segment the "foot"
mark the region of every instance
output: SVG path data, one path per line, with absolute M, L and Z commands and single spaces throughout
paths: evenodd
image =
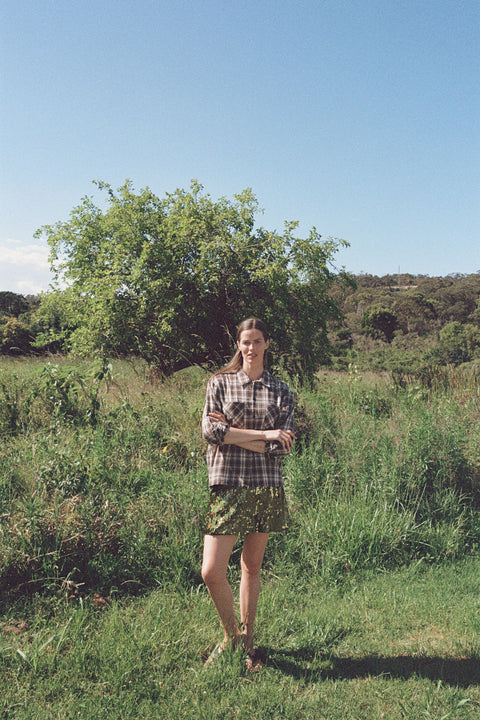
M 226 648 L 226 643 L 222 642 L 217 644 L 212 651 L 204 663 L 204 666 L 208 666 L 213 664 L 217 661 L 221 654 Z
M 217 644 L 204 663 L 204 666 L 212 665 L 216 662 L 221 654 L 229 647 L 233 650 L 241 643 L 241 636 L 239 635 L 236 639 L 232 639 L 228 637 L 224 638 L 222 642 Z
M 257 671 L 263 669 L 265 662 L 265 657 L 263 652 L 258 648 L 253 648 L 247 652 L 246 662 L 246 666 L 248 670 L 253 671 Z

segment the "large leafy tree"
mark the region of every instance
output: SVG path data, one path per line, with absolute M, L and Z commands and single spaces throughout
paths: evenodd
M 344 241 L 330 238 L 323 241 L 314 227 L 306 239 L 295 237 L 296 222 L 285 223 L 283 234 L 254 227 L 258 204 L 251 190 L 247 189 L 230 200 L 224 198 L 214 201 L 194 180 L 189 191 L 177 190 L 160 199 L 147 188 L 136 194 L 129 181 L 115 192 L 106 183 L 96 183 L 107 194 L 107 208 L 103 211 L 87 196 L 71 213 L 69 221 L 39 228 L 37 236 L 47 237 L 51 250 L 51 262 L 59 287 L 66 283 L 68 289 L 63 292 L 64 311 L 73 329 L 69 337 L 70 348 L 87 354 L 97 349 L 109 354 L 138 353 L 165 375 L 193 363 L 222 363 L 232 352 L 234 327 L 243 318 L 254 315 L 262 317 L 272 329 L 273 344 L 287 369 L 296 372 L 310 373 L 328 357 L 327 320 L 339 311 L 329 295 L 329 287 L 337 276 L 332 264 L 337 249 Z
M 367 334 L 375 338 L 384 340 L 388 342 L 392 341 L 397 325 L 397 321 L 396 317 L 390 310 L 375 304 L 366 310 L 362 317 L 362 324 Z

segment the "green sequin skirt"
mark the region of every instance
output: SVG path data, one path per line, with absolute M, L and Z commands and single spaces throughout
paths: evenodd
M 256 533 L 284 532 L 286 530 L 288 512 L 283 487 L 238 487 L 216 486 L 211 488 L 210 505 L 206 517 L 205 534 L 214 535 L 244 535 Z

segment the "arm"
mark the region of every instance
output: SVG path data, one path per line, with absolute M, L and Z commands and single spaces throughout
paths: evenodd
M 289 433 L 292 439 L 291 443 L 289 445 L 276 441 L 267 443 L 266 450 L 267 453 L 272 456 L 283 456 L 289 453 L 293 446 L 293 442 L 296 438 L 294 430 L 294 403 L 293 394 L 289 388 L 281 399 L 280 427 L 284 432 Z
M 237 446 L 252 452 L 257 452 L 263 454 L 266 452 L 266 442 L 261 440 L 252 440 L 247 442 L 241 443 L 236 443 Z
M 228 429 L 228 425 L 224 415 L 216 410 L 222 406 L 222 398 L 223 392 L 221 386 L 212 378 L 207 385 L 205 406 L 203 411 L 202 420 L 202 434 L 205 440 L 210 444 L 223 445 L 225 435 Z
M 208 443 L 217 445 L 230 444 L 234 444 L 245 449 L 253 452 L 264 453 L 266 444 L 265 440 L 261 437 L 262 433 L 255 433 L 255 431 L 244 431 L 230 427 L 223 412 L 218 408 L 222 408 L 223 402 L 223 386 L 213 379 L 207 384 L 206 400 L 202 418 L 202 434 L 204 438 Z M 227 432 L 229 435 L 227 439 Z
M 260 441 L 278 444 L 285 454 L 293 448 L 294 434 L 290 429 L 279 428 L 271 430 L 258 430 L 228 427 L 223 439 L 223 443 L 236 445 L 241 447 L 245 447 L 245 443 L 250 444 L 252 441 L 256 443 Z M 214 423 L 226 423 L 225 416 L 219 410 L 208 413 L 209 419 Z M 260 448 L 253 451 L 262 452 Z M 252 446 L 245 449 L 254 449 Z M 259 448 L 258 443 L 254 447 Z

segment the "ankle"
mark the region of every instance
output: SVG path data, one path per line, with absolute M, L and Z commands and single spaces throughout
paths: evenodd
M 241 636 L 244 650 L 248 652 L 253 648 L 253 627 L 246 623 L 242 623 L 241 628 Z
M 242 637 L 241 641 L 243 646 L 243 648 L 247 653 L 251 651 L 253 648 L 253 637 L 243 634 Z
M 242 634 L 238 633 L 234 635 L 225 634 L 224 638 L 221 644 L 223 649 L 230 647 L 234 649 L 243 643 L 243 638 Z

